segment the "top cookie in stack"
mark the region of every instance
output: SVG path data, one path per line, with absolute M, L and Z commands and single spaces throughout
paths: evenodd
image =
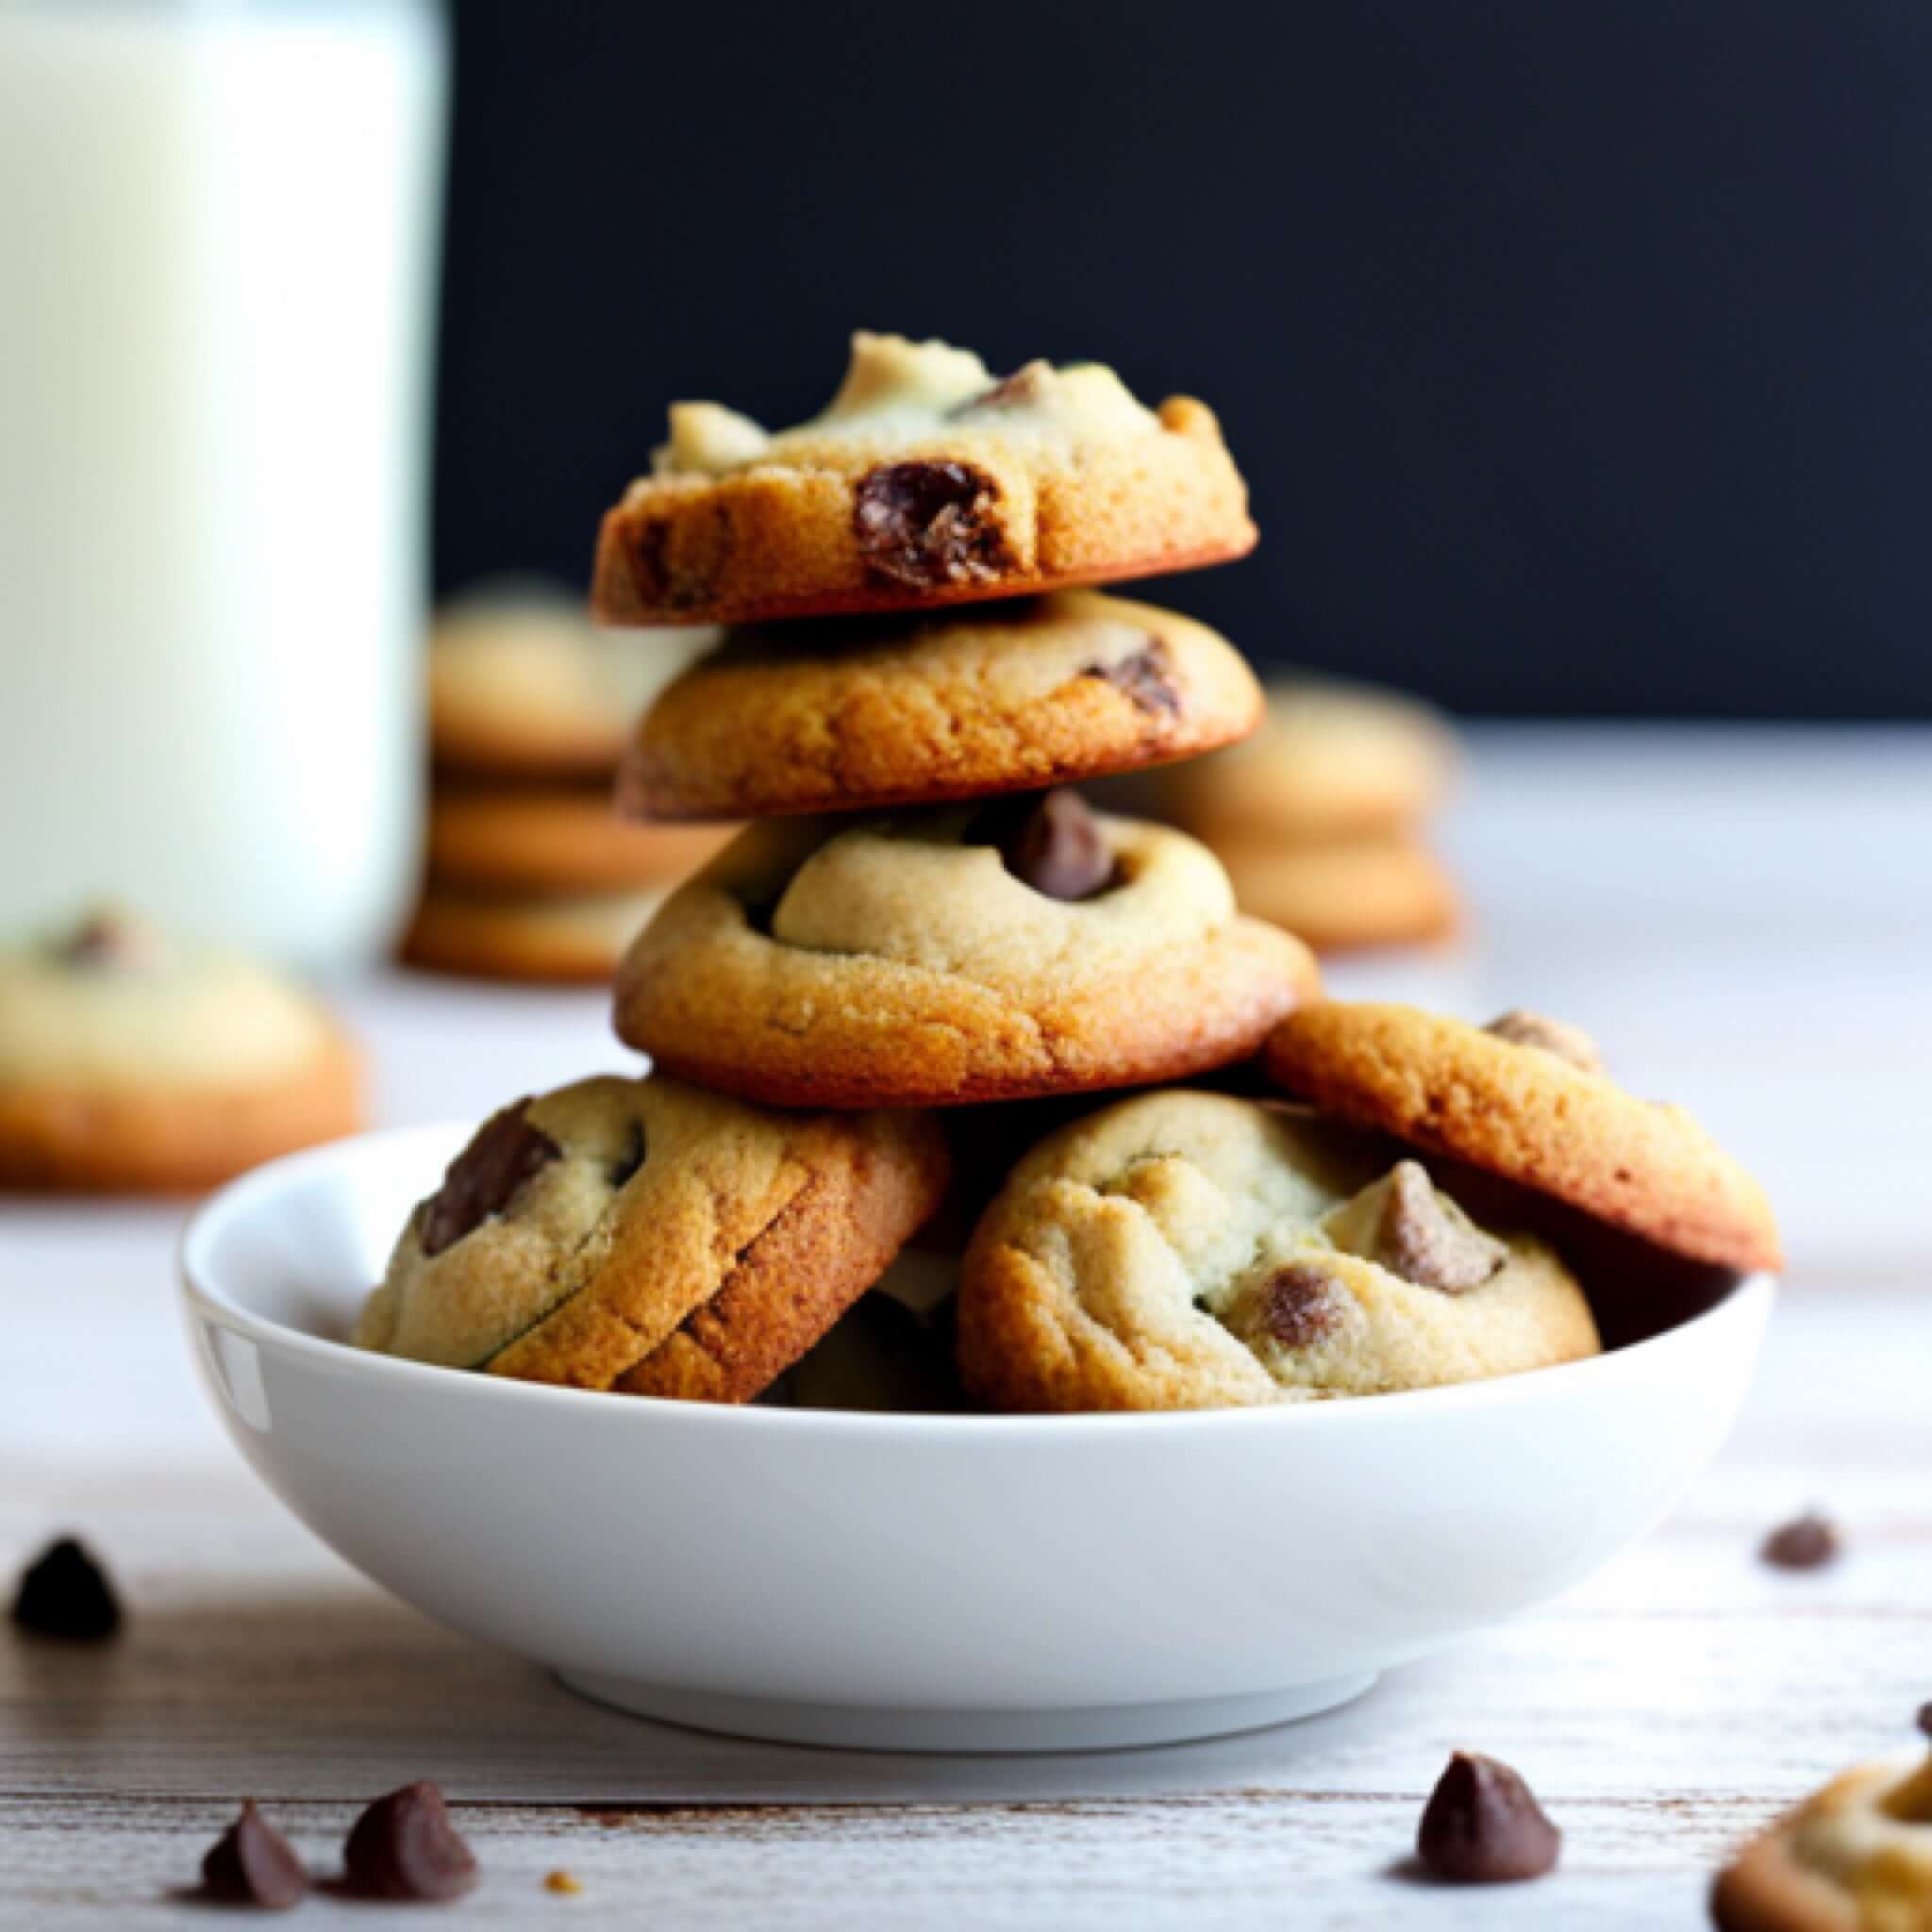
M 633 945 L 618 973 L 616 1028 L 669 1072 L 749 1099 L 819 1108 L 939 1106 L 1141 1085 L 1245 1059 L 1282 1014 L 1318 989 L 1311 956 L 1294 937 L 1238 913 L 1225 871 L 1180 831 L 1091 813 L 1068 783 L 1188 758 L 1243 738 L 1261 719 L 1261 692 L 1235 651 L 1202 625 L 1080 588 L 1241 557 L 1255 541 L 1241 480 L 1206 406 L 1182 398 L 1147 410 L 1108 369 L 1033 363 L 1001 380 L 961 349 L 860 334 L 844 384 L 823 416 L 776 435 L 714 403 L 675 406 L 670 442 L 604 523 L 593 605 L 608 625 L 726 624 L 724 642 L 665 690 L 637 730 L 619 790 L 636 818 L 760 820 L 671 898 Z

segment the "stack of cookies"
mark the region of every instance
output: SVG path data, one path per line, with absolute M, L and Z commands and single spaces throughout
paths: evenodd
M 1463 920 L 1455 882 L 1428 843 L 1428 822 L 1443 801 L 1458 763 L 1456 737 L 1446 720 L 1420 701 L 1373 687 L 1307 675 L 1270 681 L 1265 722 L 1241 745 L 1160 776 L 1150 790 L 1149 808 L 1208 842 L 1226 867 L 1243 910 L 1294 929 L 1321 955 L 1439 942 L 1457 934 Z
M 487 1123 L 409 1219 L 356 1340 L 415 1359 L 592 1389 L 734 1402 L 789 1392 L 807 1403 L 1056 1409 L 1208 1407 L 1361 1395 L 1522 1371 L 1595 1352 L 1601 1327 L 1580 1271 L 1603 1237 L 1619 1275 L 1769 1264 L 1777 1243 L 1761 1194 L 1687 1117 L 1625 1094 L 1574 1029 L 1516 1013 L 1484 1030 L 1407 1009 L 1325 1004 L 1303 940 L 1241 911 L 1224 865 L 1178 828 L 1094 812 L 1074 783 L 1184 760 L 1243 738 L 1262 718 L 1262 693 L 1233 649 L 1199 624 L 1090 586 L 1239 557 L 1254 541 L 1243 488 L 1210 413 L 1191 400 L 1146 410 L 1107 369 L 1033 364 L 1000 381 L 963 351 L 861 335 L 842 390 L 820 418 L 777 435 L 714 404 L 679 405 L 656 467 L 605 520 L 594 603 L 608 624 L 728 625 L 722 642 L 666 687 L 637 727 L 618 784 L 624 809 L 647 826 L 755 822 L 662 905 L 617 971 L 615 1030 L 656 1063 L 649 1078 L 598 1078 L 508 1107 Z M 1276 1084 L 1304 1104 L 1175 1086 L 1255 1061 L 1232 1086 Z M 856 1332 L 881 1305 L 904 1312 L 916 1346 Z
M 450 607 L 438 621 L 429 651 L 429 720 L 434 765 L 425 885 L 403 945 L 404 958 L 421 967 L 520 981 L 606 984 L 625 946 L 671 889 L 724 842 L 721 833 L 627 826 L 609 808 L 610 780 L 631 724 L 657 690 L 712 638 L 706 632 L 674 632 L 643 649 L 599 632 L 565 595 L 536 582 L 480 590 Z

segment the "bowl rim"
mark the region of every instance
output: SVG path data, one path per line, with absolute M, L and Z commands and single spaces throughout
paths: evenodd
M 1027 1414 L 840 1410 L 716 1404 L 593 1391 L 499 1377 L 375 1353 L 271 1319 L 235 1302 L 218 1287 L 208 1252 L 228 1223 L 271 1211 L 272 1203 L 314 1174 L 414 1141 L 452 1147 L 474 1130 L 474 1121 L 444 1121 L 364 1131 L 269 1161 L 225 1184 L 198 1204 L 179 1232 L 174 1260 L 184 1310 L 274 1350 L 309 1359 L 336 1374 L 366 1375 L 397 1391 L 438 1391 L 448 1399 L 515 1405 L 565 1405 L 576 1413 L 636 1414 L 639 1426 L 672 1419 L 690 1426 L 793 1434 L 997 1439 L 1166 1433 L 1188 1427 L 1224 1430 L 1376 1426 L 1375 1421 L 1561 1397 L 1564 1391 L 1628 1373 L 1662 1353 L 1702 1346 L 1710 1325 L 1760 1326 L 1775 1298 L 1776 1277 L 1767 1272 L 1741 1275 L 1709 1307 L 1656 1335 L 1584 1359 L 1458 1384 L 1342 1400 L 1201 1409 Z

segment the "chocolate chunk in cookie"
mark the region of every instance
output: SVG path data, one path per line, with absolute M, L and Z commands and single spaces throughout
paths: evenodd
M 988 516 L 998 491 L 990 477 L 967 464 L 949 461 L 907 461 L 875 467 L 858 481 L 854 503 L 854 529 L 861 554 L 870 571 L 896 584 L 914 589 L 994 580 L 1009 563 L 1003 536 Z
M 1100 824 L 1077 792 L 1063 786 L 1027 802 L 1015 824 L 1012 813 L 999 814 L 1008 822 L 998 841 L 1003 860 L 1013 875 L 1045 896 L 1063 901 L 1082 901 L 1100 891 L 1112 878 L 1115 861 Z
M 1327 1273 L 1312 1263 L 1294 1261 L 1277 1268 L 1262 1288 L 1258 1307 L 1259 1325 L 1267 1335 L 1288 1348 L 1306 1348 L 1335 1333 L 1343 1323 L 1347 1303 L 1345 1292 Z
M 11 1611 L 13 1625 L 35 1636 L 71 1641 L 101 1641 L 115 1635 L 122 1621 L 121 1607 L 105 1573 L 76 1539 L 60 1538 L 23 1573 Z
M 477 1876 L 476 1859 L 450 1820 L 440 1789 L 429 1781 L 418 1781 L 378 1799 L 366 1809 L 354 1824 L 344 1846 L 346 1890 L 355 1897 L 388 1900 L 445 1901 L 463 1895 L 475 1886 Z
M 262 1818 L 254 1800 L 244 1801 L 237 1820 L 205 1856 L 202 1865 L 203 1892 L 216 1902 L 276 1910 L 291 1908 L 307 1895 L 310 1880 L 304 1863 L 285 1837 Z
M 421 1245 L 426 1257 L 441 1253 L 508 1206 L 521 1186 L 561 1154 L 557 1143 L 525 1118 L 527 1098 L 506 1108 L 491 1118 L 447 1170 L 441 1188 L 422 1207 Z
M 1482 1884 L 1525 1880 L 1547 1874 L 1557 1862 L 1561 1838 L 1521 1776 L 1507 1765 L 1480 1754 L 1456 1752 L 1423 1812 L 1416 1849 L 1422 1864 L 1436 1877 L 1451 1882 Z
M 1460 1293 L 1481 1286 L 1494 1276 L 1508 1259 L 1507 1245 L 1475 1227 L 1455 1204 L 1439 1193 L 1421 1163 L 1405 1159 L 1391 1172 L 1376 1235 L 1374 1259 L 1408 1281 L 1449 1293 Z
M 1109 683 L 1125 693 L 1141 711 L 1174 716 L 1181 708 L 1181 693 L 1174 678 L 1170 657 L 1160 640 L 1150 638 L 1145 645 L 1114 663 L 1091 665 L 1083 675 Z
M 1577 1026 L 1525 1009 L 1514 1008 L 1490 1023 L 1484 1031 L 1507 1041 L 1543 1051 L 1581 1070 L 1593 1073 L 1604 1072 L 1604 1061 L 1592 1038 Z

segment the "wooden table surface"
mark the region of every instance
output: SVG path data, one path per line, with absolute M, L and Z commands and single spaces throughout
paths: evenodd
M 1753 1401 L 1726 1454 L 1648 1541 L 1556 1606 L 1458 1651 L 1394 1674 L 1350 1709 L 1264 1734 L 1173 1750 L 1051 1758 L 924 1759 L 782 1749 L 660 1728 L 579 1703 L 527 1665 L 441 1631 L 359 1579 L 290 1520 L 239 1464 L 193 1389 L 169 1287 L 170 1209 L 0 1206 L 0 1557 L 11 1570 L 56 1532 L 77 1529 L 108 1561 L 131 1607 L 124 1637 L 98 1650 L 0 1640 L 0 1928 L 207 1924 L 180 1889 L 242 1794 L 259 1797 L 322 1870 L 362 1802 L 418 1775 L 442 1783 L 485 1870 L 452 1923 L 679 1926 L 1243 1924 L 1346 1927 L 1694 1926 L 1724 1849 L 1840 1765 L 1901 1741 L 1932 1686 L 1932 736 L 1516 730 L 1479 733 L 1471 785 L 1447 835 L 1478 901 L 1478 941 L 1457 959 L 1353 967 L 1341 987 L 1412 989 L 1475 1013 L 1527 1003 L 1591 1024 L 1638 1090 L 1685 1100 L 1764 1174 L 1784 1214 L 1793 1264 Z M 386 1120 L 476 1114 L 507 1093 L 618 1062 L 597 996 L 523 995 L 395 978 L 342 991 L 379 1056 Z M 1517 1763 L 1567 1834 L 1560 1872 L 1541 1884 L 1470 1894 L 1420 1885 L 1402 1871 L 1423 1797 L 1457 1744 Z M 1841 1519 L 1849 1550 L 1830 1571 L 1781 1574 L 1754 1557 L 1765 1528 L 1815 1500 Z M 371 1925 L 385 1910 L 314 1898 L 299 1924 Z M 582 1882 L 575 1898 L 541 1889 L 557 1867 Z

